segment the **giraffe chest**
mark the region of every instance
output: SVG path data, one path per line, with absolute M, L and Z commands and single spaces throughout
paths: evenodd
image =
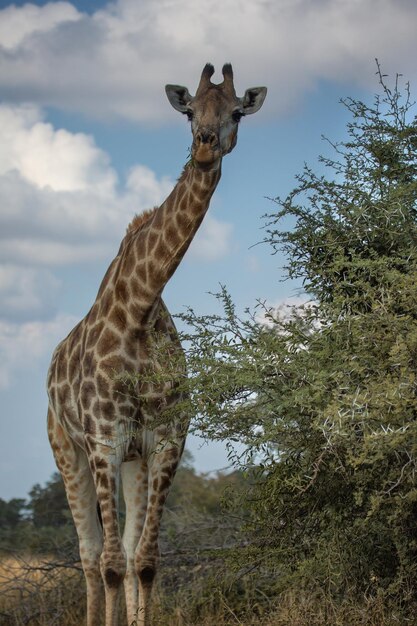
M 57 349 L 50 372 L 49 388 L 51 400 L 62 424 L 75 440 L 83 447 L 89 442 L 123 451 L 123 458 L 131 458 L 150 448 L 155 429 L 160 430 L 162 426 L 160 417 L 174 383 L 163 375 L 167 357 L 172 370 L 174 355 L 172 351 L 172 337 L 161 324 L 150 332 L 139 329 L 130 329 L 123 333 L 117 333 L 111 328 L 95 324 L 91 327 L 83 329 L 81 323 Z

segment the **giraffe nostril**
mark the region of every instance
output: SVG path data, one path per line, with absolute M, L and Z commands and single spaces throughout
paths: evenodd
M 212 145 L 216 143 L 217 139 L 215 133 L 214 133 L 210 131 L 201 131 L 197 134 L 197 138 L 200 143 L 204 144 L 208 143 Z

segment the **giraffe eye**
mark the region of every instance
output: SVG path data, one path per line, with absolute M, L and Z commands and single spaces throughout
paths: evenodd
M 236 109 L 232 114 L 232 118 L 234 122 L 238 123 L 241 119 L 243 117 L 244 113 L 238 109 Z

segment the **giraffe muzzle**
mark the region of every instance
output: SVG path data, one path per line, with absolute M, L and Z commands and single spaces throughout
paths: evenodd
M 208 130 L 201 130 L 196 133 L 193 144 L 192 155 L 195 161 L 202 164 L 207 165 L 217 160 L 221 155 L 218 135 L 212 131 Z

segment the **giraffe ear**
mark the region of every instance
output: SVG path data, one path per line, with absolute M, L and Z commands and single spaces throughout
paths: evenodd
M 246 90 L 244 97 L 241 99 L 243 108 L 245 115 L 256 113 L 262 106 L 266 96 L 267 92 L 267 87 L 255 87 Z
M 187 110 L 187 105 L 191 102 L 192 98 L 187 88 L 179 85 L 172 85 L 170 84 L 165 86 L 165 90 L 168 98 L 173 108 L 182 113 L 185 113 Z

